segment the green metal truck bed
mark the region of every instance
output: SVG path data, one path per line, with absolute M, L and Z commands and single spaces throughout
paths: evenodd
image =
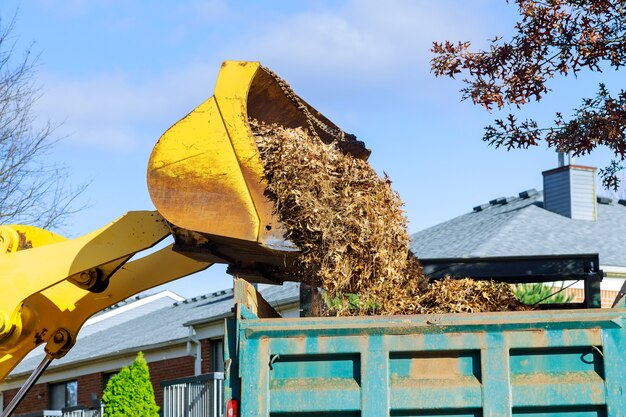
M 624 327 L 625 310 L 542 311 L 475 314 L 340 318 L 259 319 L 245 307 L 240 306 L 238 317 L 228 323 L 226 397 L 239 400 L 240 416 L 303 417 L 467 416 L 566 417 L 626 417 L 626 333 Z

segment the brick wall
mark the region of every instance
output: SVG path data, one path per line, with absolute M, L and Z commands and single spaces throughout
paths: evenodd
M 601 308 L 611 308 L 612 305 L 619 291 L 607 290 L 601 290 Z M 584 289 L 574 288 L 570 288 L 563 291 L 574 296 L 572 302 L 583 302 L 585 297 L 584 296 Z
M 160 408 L 163 406 L 163 390 L 161 386 L 161 382 L 165 381 L 194 375 L 194 358 L 190 356 L 187 356 L 178 358 L 152 362 L 148 363 L 151 377 L 151 381 L 155 392 L 156 401 Z
M 201 347 L 201 356 L 202 360 L 201 365 L 201 373 L 205 373 L 212 372 L 211 366 L 212 344 L 210 339 L 200 339 Z
M 14 414 L 17 415 L 41 411 L 50 408 L 50 401 L 49 396 L 50 388 L 48 383 L 44 383 L 35 385 L 23 400 L 19 407 L 16 410 Z M 103 376 L 101 373 L 96 373 L 78 377 L 77 380 L 78 385 L 77 400 L 78 405 L 90 407 L 93 405 L 91 394 L 95 393 L 99 399 L 102 394 L 103 384 L 102 386 Z M 10 402 L 19 389 L 4 391 L 4 401 L 5 407 Z
M 151 380 L 155 393 L 155 399 L 160 408 L 163 406 L 163 390 L 161 386 L 161 382 L 168 380 L 180 378 L 194 375 L 194 358 L 190 356 L 152 362 L 148 364 L 151 376 Z M 94 373 L 81 376 L 76 378 L 78 386 L 77 399 L 78 405 L 90 407 L 93 406 L 92 393 L 96 394 L 98 399 L 101 398 L 104 387 L 104 373 Z M 49 384 L 44 383 L 35 385 L 28 394 L 14 413 L 16 415 L 38 412 L 49 408 Z M 3 391 L 4 397 L 5 407 L 17 393 L 18 389 Z
M 48 408 L 49 403 L 48 394 L 48 384 L 45 383 L 41 384 L 36 384 L 22 401 L 20 405 L 13 414 L 16 415 L 33 412 L 40 411 Z M 4 391 L 4 405 L 6 407 L 16 394 L 19 389 L 14 389 L 12 390 Z
M 92 398 L 92 394 L 95 394 L 99 400 L 100 399 L 104 388 L 104 373 L 96 373 L 77 377 L 78 392 L 77 393 L 77 404 L 83 406 L 90 407 L 94 406 Z
M 601 290 L 601 302 L 602 308 L 611 308 L 612 305 L 618 293 L 618 291 Z

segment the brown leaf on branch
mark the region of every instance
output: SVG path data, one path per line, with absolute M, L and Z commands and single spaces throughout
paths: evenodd
M 626 62 L 626 8 L 622 0 L 515 0 L 519 13 L 519 20 L 515 26 L 516 34 L 506 42 L 498 37 L 491 41 L 487 51 L 471 51 L 469 42 L 433 42 L 431 68 L 435 76 L 454 77 L 459 74 L 465 74 L 465 87 L 461 89 L 462 99 L 469 99 L 488 110 L 508 106 L 518 108 L 532 101 L 540 101 L 550 90 L 547 85 L 550 79 L 558 75 L 574 75 L 583 70 L 601 72 L 608 67 L 618 71 Z M 605 146 L 614 153 L 617 165 L 611 164 L 601 171 L 605 185 L 618 186 L 619 182 L 615 176 L 616 170 L 625 157 L 626 108 L 623 89 L 616 97 L 611 96 L 605 86 L 601 86 L 596 98 L 583 100 L 583 105 L 575 109 L 572 118 L 567 120 L 558 112 L 553 126 L 541 128 L 532 120 L 519 123 L 512 119 L 495 121 L 496 127 L 488 126 L 483 139 L 492 145 L 518 149 L 536 145 L 543 140 L 550 146 L 579 155 L 591 152 L 599 146 Z

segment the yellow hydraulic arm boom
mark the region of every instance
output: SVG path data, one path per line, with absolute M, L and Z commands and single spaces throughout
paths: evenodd
M 2 269 L 0 301 L 0 381 L 4 378 L 27 353 L 41 343 L 46 343 L 46 354 L 52 358 L 61 358 L 73 344 L 80 327 L 93 314 L 134 294 L 171 280 L 207 268 L 212 263 L 195 260 L 173 251 L 171 245 L 147 256 L 128 263 L 131 256 L 140 251 L 151 247 L 169 235 L 170 231 L 164 219 L 156 212 L 142 211 L 129 213 L 101 229 L 73 240 L 67 240 L 44 230 L 21 226 L 5 226 L 0 229 L 0 238 L 7 242 L 11 235 L 17 235 L 25 242 L 27 249 L 21 251 L 19 244 L 6 249 L 11 251 L 0 256 L 0 265 Z
M 90 316 L 132 295 L 169 281 L 197 272 L 210 266 L 211 262 L 195 260 L 172 250 L 172 245 L 133 261 L 128 261 L 135 253 L 153 246 L 171 233 L 167 223 L 156 211 L 130 212 L 103 228 L 74 240 L 68 240 L 44 230 L 26 226 L 4 226 L 0 228 L 1 248 L 8 252 L 0 256 L 0 266 L 4 272 L 0 280 L 3 290 L 0 296 L 0 382 L 33 348 L 45 343 L 46 358 L 5 411 L 2 416 L 10 415 L 26 392 L 53 359 L 63 357 L 75 342 L 79 329 Z

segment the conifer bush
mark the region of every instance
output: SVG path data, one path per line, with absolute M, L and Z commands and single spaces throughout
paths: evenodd
M 526 305 L 562 303 L 569 303 L 574 299 L 573 295 L 563 291 L 564 287 L 564 283 L 562 281 L 560 288 L 556 288 L 544 285 L 543 283 L 518 284 L 514 287 L 514 291 L 516 298 Z
M 140 417 L 158 417 L 159 408 L 156 403 L 153 388 L 150 379 L 149 369 L 142 352 L 139 352 L 134 362 L 128 367 L 122 368 L 119 373 L 111 378 L 107 384 L 103 393 L 102 400 L 104 404 L 104 417 L 125 417 L 129 416 Z

